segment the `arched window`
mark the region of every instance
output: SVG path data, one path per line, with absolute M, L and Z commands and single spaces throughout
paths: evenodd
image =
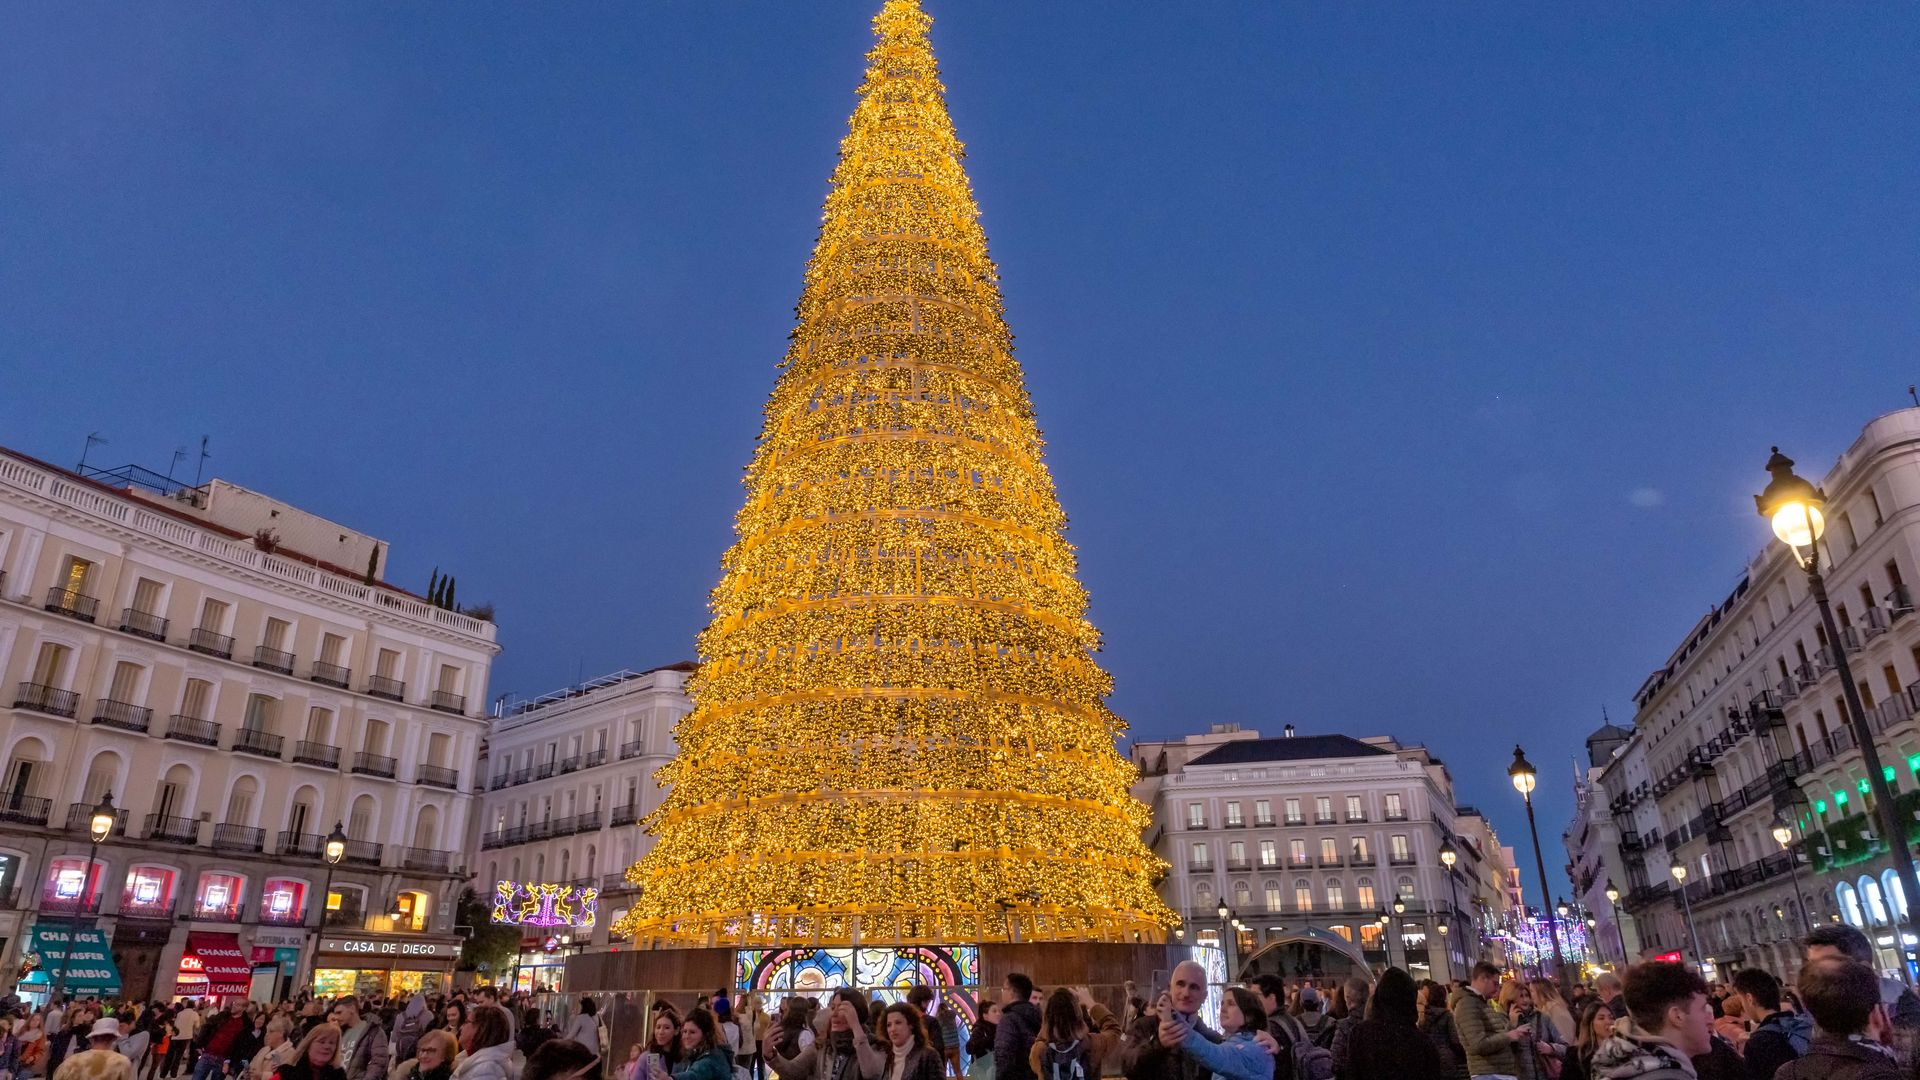
M 119 779 L 122 761 L 118 754 L 107 751 L 97 754 L 91 761 L 84 786 L 81 793 L 81 805 L 89 808 L 98 804 L 102 798 L 117 791 L 122 795 L 121 801 L 124 806 L 124 791 L 120 791 Z
M 306 835 L 324 835 L 331 832 L 330 826 L 325 825 L 319 813 L 319 794 L 312 785 L 304 785 L 295 792 L 288 814 L 286 830 L 295 837 Z
M 253 777 L 243 775 L 234 781 L 229 793 L 223 823 L 240 826 L 251 826 L 258 785 Z
M 1337 911 L 1345 908 L 1345 901 L 1343 885 L 1339 879 L 1331 879 L 1326 883 L 1325 892 L 1328 911 Z
M 0 797 L 6 800 L 9 809 L 20 809 L 22 800 L 37 796 L 51 779 L 49 766 L 50 756 L 46 745 L 36 738 L 27 737 L 15 744 L 9 757 L 4 779 L 4 787 L 0 789 Z
M 1895 870 L 1889 869 L 1882 876 L 1882 894 L 1891 902 L 1894 918 L 1904 921 L 1907 917 L 1907 903 L 1904 894 L 1904 888 Z
M 1310 880 L 1303 878 L 1298 878 L 1295 884 L 1295 907 L 1301 912 L 1311 912 L 1314 908 L 1314 899 L 1312 886 Z
M 1875 926 L 1886 925 L 1888 921 L 1888 914 L 1884 898 L 1878 882 L 1870 877 L 1862 877 L 1858 883 L 1858 888 L 1864 899 L 1871 922 Z
M 1234 884 L 1234 893 L 1236 906 L 1244 907 L 1251 903 L 1251 894 L 1249 884 L 1243 881 L 1239 881 Z
M 1356 891 L 1355 902 L 1357 907 L 1362 910 L 1374 910 L 1378 905 L 1374 884 L 1370 877 L 1363 876 L 1356 880 Z
M 1398 878 L 1396 884 L 1396 894 L 1398 898 L 1409 902 L 1413 900 L 1415 895 L 1414 879 L 1410 876 L 1403 875 Z
M 1836 886 L 1835 893 L 1843 920 L 1849 924 L 1859 928 L 1864 928 L 1866 924 L 1858 895 L 1852 885 L 1842 882 Z
M 433 850 L 438 848 L 438 809 L 431 804 L 421 808 L 416 819 L 412 842 L 412 846 L 418 849 Z
M 158 790 L 155 803 L 156 813 L 160 818 L 188 818 L 193 816 L 193 772 L 185 763 L 177 763 L 168 769 Z
M 571 880 L 570 868 L 571 856 L 570 850 L 563 848 L 559 854 L 558 873 L 558 879 L 563 882 Z
M 585 873 L 588 878 L 595 878 L 597 871 L 597 854 L 595 845 L 589 844 L 586 850 L 586 858 Z
M 353 839 L 363 841 L 369 840 L 374 826 L 375 804 L 371 795 L 362 794 L 354 800 L 347 824 L 347 833 Z
M 1264 883 L 1264 898 L 1267 911 L 1272 912 L 1279 912 L 1283 910 L 1283 895 L 1280 883 L 1275 880 L 1269 880 Z

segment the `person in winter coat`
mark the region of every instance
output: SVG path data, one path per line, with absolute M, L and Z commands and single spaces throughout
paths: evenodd
M 1614 1022 L 1611 1035 L 1600 1044 L 1593 1057 L 1593 1076 L 1598 1080 L 1696 1080 L 1692 1058 L 1710 1051 L 1712 1011 L 1706 997 L 1707 986 L 1697 974 L 1680 964 L 1653 961 L 1635 965 L 1626 974 L 1623 996 L 1630 1015 Z
M 471 1007 L 460 1031 L 460 1048 L 464 1054 L 453 1070 L 452 1080 L 514 1080 L 509 1061 L 515 1048 L 512 1041 L 512 1020 L 505 1008 L 498 1005 L 479 1004 Z
M 969 1080 L 995 1080 L 993 1059 L 1000 1008 L 999 1003 L 989 1000 L 982 1006 L 979 1017 L 970 1030 L 965 1050 L 969 1060 L 967 1071 Z
M 1200 1035 L 1197 1029 L 1185 1029 L 1177 1041 L 1193 1061 L 1212 1072 L 1213 1080 L 1268 1080 L 1273 1074 L 1275 1055 L 1257 1041 L 1257 1036 L 1264 1033 L 1266 1022 L 1264 1009 L 1256 993 L 1244 987 L 1230 986 L 1223 993 L 1220 1016 L 1225 1038 L 1217 1044 Z
M 330 1023 L 324 1023 L 314 1026 L 295 1047 L 292 1060 L 278 1068 L 274 1074 L 275 1080 L 345 1080 L 345 1072 L 339 1063 L 342 1033 L 338 1026 Z
M 1389 967 L 1371 990 L 1367 1017 L 1353 1028 L 1348 1040 L 1347 1077 L 1356 1080 L 1396 1080 L 1413 1077 L 1441 1077 L 1442 1061 L 1433 1044 L 1418 1025 L 1418 991 L 1411 975 L 1397 967 Z
M 1082 1019 L 1073 991 L 1063 987 L 1055 990 L 1048 996 L 1039 1033 L 1031 1048 L 1029 1065 L 1039 1080 L 1097 1080 L 1100 1071 L 1093 1061 L 1088 1027 Z
M 1894 1050 L 1902 1065 L 1913 1066 L 1920 1055 L 1920 997 L 1896 978 L 1879 977 L 1880 994 L 1891 1028 L 1887 1044 Z M 1872 968 L 1874 964 L 1873 948 L 1866 935 L 1856 928 L 1843 924 L 1817 926 L 1805 939 L 1805 958 L 1808 962 L 1825 958 L 1848 958 Z
M 573 1041 L 585 1047 L 597 1056 L 601 1053 L 596 1002 L 591 998 L 583 995 L 580 1001 L 579 1009 L 559 1034 L 560 1038 Z
M 342 1030 L 341 1062 L 347 1073 L 347 1080 L 385 1080 L 389 1059 L 388 1041 L 384 1029 L 372 1019 L 362 1017 L 357 999 L 343 996 L 335 1002 L 329 1014 L 330 1021 Z
M 674 1067 L 671 1073 L 673 1080 L 732 1080 L 732 1054 L 721 1042 L 718 1023 L 713 1014 L 697 1007 L 683 1019 L 681 1026 L 681 1059 Z
M 1446 1007 L 1446 988 L 1429 979 L 1421 981 L 1416 1005 L 1419 1027 L 1434 1047 L 1441 1062 L 1439 1080 L 1468 1080 L 1466 1054 L 1454 1027 L 1452 1015 Z
M 1206 1080 L 1212 1070 L 1196 1057 L 1199 1042 L 1218 1043 L 1222 1037 L 1205 1026 L 1196 1015 L 1205 1004 L 1209 990 L 1204 969 L 1192 961 L 1183 961 L 1172 970 L 1168 990 L 1154 1003 L 1150 1038 L 1130 1038 L 1120 1057 L 1120 1068 L 1127 1080 Z M 1003 1017 L 1001 1028 L 1003 1040 L 1006 1024 Z M 1138 1024 L 1135 1031 L 1148 1025 Z
M 1806 1056 L 1782 1065 L 1775 1080 L 1904 1080 L 1911 1074 L 1897 1062 L 1896 1053 L 1885 1042 L 1893 1028 L 1884 1006 L 1878 977 L 1872 968 L 1848 958 L 1826 957 L 1808 962 L 1799 975 L 1798 986 L 1816 1029 Z
M 1468 983 L 1454 1003 L 1452 1013 L 1458 1036 L 1465 1049 L 1470 1076 L 1519 1076 L 1519 1068 L 1515 1044 L 1531 1035 L 1529 1029 L 1512 1027 L 1509 1015 L 1495 1008 L 1489 1000 L 1499 991 L 1501 971 L 1489 962 L 1482 961 L 1475 964 Z
M 415 1044 L 413 1058 L 401 1062 L 391 1074 L 394 1080 L 450 1080 L 458 1051 L 454 1036 L 443 1030 L 424 1031 Z
M 400 1063 L 415 1057 L 415 1046 L 419 1038 L 427 1029 L 433 1017 L 423 993 L 415 993 L 409 1000 L 399 1016 L 395 1018 L 392 1027 L 393 1060 Z
M 1759 968 L 1745 968 L 1735 973 L 1733 979 L 1734 999 L 1740 1000 L 1743 1014 L 1756 1022 L 1746 1039 L 1743 1054 L 1747 1080 L 1772 1080 L 1781 1066 L 1800 1057 L 1809 1049 L 1812 1037 L 1812 1022 L 1805 1017 L 1783 1010 L 1780 983 L 1769 973 Z
M 1561 1080 L 1593 1080 L 1592 1061 L 1599 1045 L 1611 1036 L 1614 1020 L 1612 1013 L 1603 1000 L 1596 995 L 1583 1002 L 1576 1024 L 1574 1041 L 1566 1057 Z
M 883 1077 L 887 1080 L 942 1080 L 944 1069 L 944 1057 L 932 1044 L 924 1016 L 916 1006 L 905 1002 L 897 1002 L 884 1007 L 882 1023 L 887 1061 Z
M 1036 1080 L 1029 1059 L 1032 1046 L 1038 1035 L 1041 1023 L 1039 1012 L 1031 1000 L 1034 989 L 1032 980 L 1022 972 L 1008 973 L 1003 986 L 1001 1015 L 997 1026 L 994 1055 L 997 1080 Z
M 1367 974 L 1356 972 L 1343 983 L 1341 999 L 1346 1009 L 1345 1015 L 1336 1022 L 1331 1048 L 1335 1080 L 1348 1080 L 1354 1075 L 1350 1067 L 1352 1033 L 1365 1019 L 1372 986 Z
M 869 1022 L 866 997 L 850 989 L 836 992 L 829 1008 L 823 1011 L 812 1041 L 793 1053 L 782 1052 L 780 1027 L 771 1028 L 762 1046 L 764 1058 L 779 1080 L 880 1080 L 886 1065 L 886 1054 L 868 1037 Z

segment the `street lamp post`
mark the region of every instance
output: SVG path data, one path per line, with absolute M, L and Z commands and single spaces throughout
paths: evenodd
M 1824 491 L 1793 473 L 1793 462 L 1774 447 L 1766 467 L 1772 478 L 1762 493 L 1754 497 L 1759 514 L 1768 519 L 1775 535 L 1787 545 L 1806 574 L 1827 641 L 1828 654 L 1838 674 L 1849 722 L 1859 747 L 1880 828 L 1902 888 L 1904 904 L 1889 904 L 1903 976 L 1911 984 L 1911 971 L 1904 958 L 1909 954 L 1901 924 L 1913 925 L 1913 905 L 1920 904 L 1920 886 L 1906 832 L 1889 787 L 1839 627 L 1835 621 L 1820 564 L 1819 542 L 1824 532 Z
M 315 962 L 310 967 L 317 966 L 317 951 L 326 926 L 332 878 L 336 867 L 343 860 L 348 838 L 344 831 L 343 823 L 337 822 L 335 828 L 325 837 L 322 848 L 323 859 L 327 867 L 323 886 L 319 898 L 319 922 L 313 947 Z M 311 984 L 311 971 L 309 971 L 308 984 Z
M 1548 880 L 1540 845 L 1531 794 L 1537 783 L 1537 772 L 1524 756 L 1522 748 L 1516 744 L 1514 760 L 1507 771 L 1515 787 L 1522 795 L 1525 803 L 1532 842 L 1542 889 L 1542 908 L 1547 911 L 1546 898 L 1553 894 Z M 1556 966 L 1556 975 L 1562 997 L 1571 998 L 1571 986 L 1562 956 L 1557 925 L 1548 911 L 1548 920 L 1551 943 Z
M 1234 981 L 1237 944 L 1237 916 L 1223 899 L 1217 906 L 1216 912 L 1222 923 L 1222 944 L 1228 982 Z
M 1624 927 L 1619 903 L 1620 893 L 1617 887 L 1609 880 L 1605 887 L 1605 893 L 1611 908 L 1621 949 L 1621 962 L 1623 966 L 1629 963 L 1631 959 L 1628 955 L 1627 946 L 1624 939 Z
M 1388 958 L 1390 967 L 1392 963 L 1392 946 L 1394 938 L 1398 937 L 1401 943 L 1402 960 L 1410 963 L 1410 959 L 1407 955 L 1404 939 L 1404 928 L 1399 917 L 1405 913 L 1407 907 L 1404 897 L 1397 895 L 1392 903 L 1392 911 L 1395 917 L 1394 921 L 1393 932 L 1388 939 Z
M 1448 924 L 1452 922 L 1458 907 L 1457 887 L 1452 870 L 1457 862 L 1458 854 L 1450 838 L 1444 840 L 1439 852 L 1439 856 L 1449 885 L 1449 907 L 1446 918 L 1441 925 L 1442 933 L 1446 932 Z M 1453 961 L 1452 942 L 1447 942 L 1447 976 L 1450 980 L 1453 974 L 1452 965 Z
M 1691 913 L 1690 901 L 1685 884 L 1689 869 L 1683 861 L 1676 857 L 1670 868 L 1670 872 L 1678 885 L 1678 890 L 1681 896 L 1685 920 L 1694 955 L 1696 967 L 1704 968 L 1704 955 L 1700 948 Z
M 1557 920 L 1558 924 L 1564 927 L 1569 927 L 1567 934 L 1571 935 L 1570 924 L 1571 906 L 1563 899 L 1559 899 L 1553 912 L 1558 916 Z M 1563 966 L 1567 958 L 1563 955 L 1558 955 L 1557 959 Z
M 1798 874 L 1798 856 L 1791 846 L 1794 836 L 1794 830 L 1784 817 L 1777 815 L 1771 829 L 1772 836 L 1782 847 L 1788 856 L 1793 890 L 1803 926 L 1803 933 L 1811 933 L 1810 919 L 1807 914 L 1805 899 L 1801 892 Z
M 89 818 L 89 857 L 70 925 L 69 936 L 59 962 L 51 988 L 50 1002 L 58 1004 L 62 997 L 76 937 L 93 891 L 93 873 L 96 865 L 99 846 L 109 837 L 117 821 L 118 813 L 111 800 L 111 793 L 106 792 Z
M 1376 920 L 1382 934 L 1382 946 L 1386 962 L 1383 968 L 1393 966 L 1392 947 L 1393 920 L 1388 912 L 1383 909 Z

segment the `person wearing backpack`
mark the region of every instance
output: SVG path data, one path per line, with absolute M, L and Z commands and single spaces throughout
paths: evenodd
M 1330 1049 L 1316 1045 L 1310 1035 L 1286 1007 L 1288 993 L 1282 978 L 1273 974 L 1263 974 L 1253 979 L 1253 986 L 1259 994 L 1267 1016 L 1266 1031 L 1278 1047 L 1274 1063 L 1273 1080 L 1332 1080 L 1333 1070 Z
M 1763 1018 L 1752 1030 L 1745 1044 L 1744 1063 L 1748 1077 L 1771 1080 L 1781 1066 L 1806 1054 L 1812 1040 L 1812 1023 L 1808 1018 L 1781 1010 L 1781 985 L 1770 973 L 1758 968 L 1744 968 L 1734 973 L 1732 988 L 1741 1001 L 1745 1015 Z
M 1070 989 L 1063 987 L 1053 990 L 1046 1001 L 1039 1032 L 1030 1049 L 1030 1065 L 1039 1080 L 1098 1080 L 1099 1072 L 1093 1062 L 1089 1029 L 1081 1017 L 1080 1004 Z
M 1345 1070 L 1346 1080 L 1398 1080 L 1415 1077 L 1441 1077 L 1441 1056 L 1417 1024 L 1417 988 L 1409 973 L 1397 967 L 1389 967 L 1372 989 L 1366 1018 L 1352 1028 L 1345 1043 L 1348 1055 Z

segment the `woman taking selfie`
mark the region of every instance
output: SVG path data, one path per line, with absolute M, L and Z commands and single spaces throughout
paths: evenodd
M 771 1030 L 762 1046 L 765 1059 L 779 1080 L 881 1080 L 888 1064 L 887 1054 L 868 1037 L 869 1019 L 866 997 L 854 991 L 844 989 L 836 992 L 820 1023 L 813 1042 L 796 1053 L 783 1054 L 777 1040 L 778 1028 Z

